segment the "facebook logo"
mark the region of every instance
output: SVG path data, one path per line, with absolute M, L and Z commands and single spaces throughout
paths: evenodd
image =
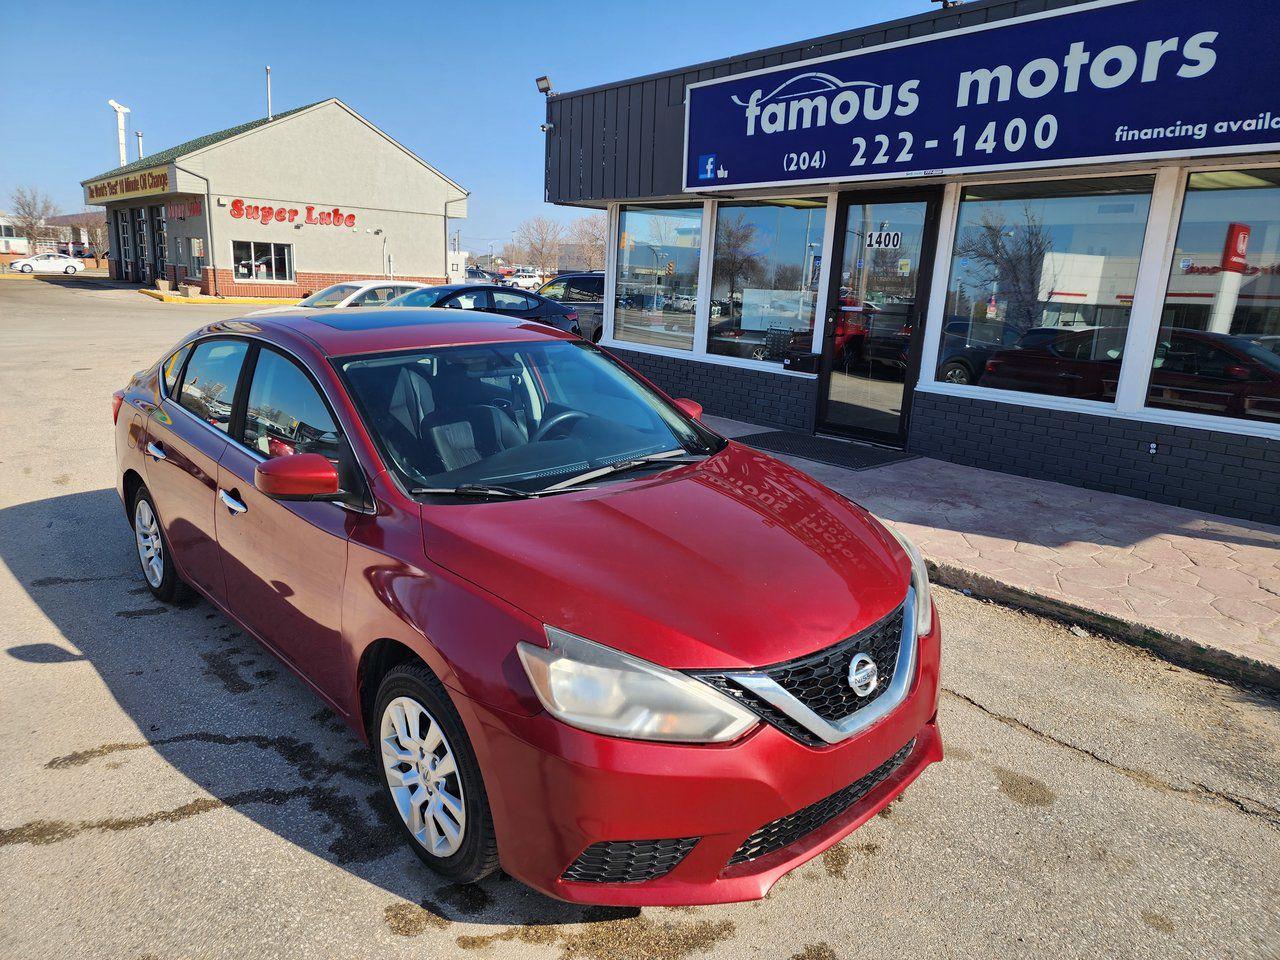
M 717 155 L 713 154 L 700 155 L 698 159 L 698 180 L 710 180 L 715 178 L 715 174 L 717 162 Z

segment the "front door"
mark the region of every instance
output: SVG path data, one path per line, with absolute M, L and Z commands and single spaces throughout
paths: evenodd
M 939 191 L 890 192 L 874 194 L 847 194 L 842 197 L 837 216 L 831 275 L 823 343 L 822 378 L 818 424 L 821 431 L 845 434 L 895 446 L 904 446 L 911 393 L 917 377 L 940 195 Z

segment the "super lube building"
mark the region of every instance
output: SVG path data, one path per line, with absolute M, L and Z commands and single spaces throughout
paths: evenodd
M 610 225 L 604 344 L 673 394 L 696 397 L 712 413 L 800 431 L 848 436 L 947 460 L 1271 522 L 1280 522 L 1280 71 L 1273 5 L 1257 0 L 1218 4 L 1181 0 L 1078 2 L 974 2 L 905 19 L 547 98 L 546 197 L 554 203 L 607 209 Z

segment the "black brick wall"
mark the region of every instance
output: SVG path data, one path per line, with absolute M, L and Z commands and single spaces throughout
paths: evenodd
M 908 449 L 921 455 L 994 470 L 1132 496 L 1230 516 L 1276 524 L 1280 522 L 1280 441 L 1201 429 L 1148 424 L 1114 417 L 1039 409 L 1016 404 L 916 392 L 913 401 Z M 1157 443 L 1156 455 L 1149 454 L 1149 444 Z
M 612 348 L 611 352 L 673 397 L 687 397 L 702 403 L 706 413 L 804 432 L 813 432 L 816 407 L 817 379 L 734 367 Z

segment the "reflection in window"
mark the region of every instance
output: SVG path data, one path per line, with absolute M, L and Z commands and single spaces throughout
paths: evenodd
M 267 243 L 244 241 L 233 241 L 232 252 L 234 267 L 234 275 L 237 280 L 293 280 L 292 244 Z
M 244 424 L 244 444 L 269 458 L 305 453 L 318 453 L 337 460 L 339 443 L 337 428 L 315 386 L 293 362 L 269 349 L 262 349 L 254 367 Z
M 1193 173 L 1189 177 L 1148 391 L 1147 406 L 1280 423 L 1280 169 Z
M 751 203 L 724 203 L 717 208 L 707 352 L 763 360 L 782 361 L 788 349 L 811 350 L 826 201 L 822 199 L 798 199 Z
M 1152 176 L 1047 183 L 975 186 L 966 190 L 960 207 L 936 377 L 940 381 L 1104 401 L 1114 401 L 1148 212 Z
M 182 381 L 179 401 L 182 406 L 210 424 L 225 432 L 229 430 L 231 413 L 240 371 L 248 346 L 243 341 L 227 340 L 215 340 L 201 343 L 196 346 L 188 363 Z
M 693 346 L 693 330 L 700 257 L 702 209 L 701 205 L 683 208 L 624 207 L 620 214 L 615 301 L 614 339 L 690 351 Z

